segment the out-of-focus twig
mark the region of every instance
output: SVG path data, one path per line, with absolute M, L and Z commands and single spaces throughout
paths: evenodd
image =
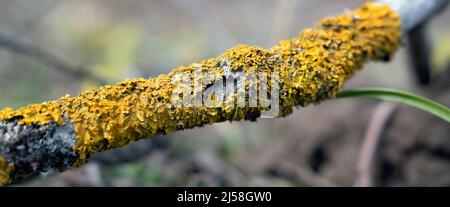
M 369 124 L 368 129 L 365 135 L 358 163 L 358 172 L 359 174 L 355 183 L 355 186 L 362 187 L 369 187 L 373 185 L 373 170 L 375 158 L 381 137 L 389 119 L 393 113 L 397 105 L 397 104 L 390 102 L 383 102 L 378 105 L 370 120 Z
M 4 35 L 0 33 L 0 47 L 7 50 L 24 56 L 32 58 L 54 69 L 71 75 L 78 78 L 85 78 L 93 80 L 102 85 L 109 83 L 104 79 L 92 73 L 88 70 L 84 68 L 80 67 L 73 66 L 63 61 L 54 55 L 49 52 L 35 46 L 23 43 L 12 38 Z
M 32 9 L 27 9 L 27 14 L 23 14 L 23 18 L 22 16 L 21 19 L 25 19 L 21 22 L 18 23 L 20 24 L 15 23 L 13 28 L 9 29 L 11 36 L 17 37 L 28 34 L 52 11 L 54 11 L 58 7 L 68 2 L 69 1 L 65 1 L 52 0 L 48 1 L 39 1 L 38 6 L 36 9 L 36 5 L 31 4 L 27 4 L 27 7 L 32 8 L 34 9 L 30 10 Z
M 103 165 L 113 165 L 121 163 L 126 163 L 130 162 L 135 161 L 149 155 L 158 150 L 165 149 L 169 147 L 169 137 L 160 137 L 154 138 L 153 140 L 147 139 L 140 140 L 136 142 L 131 143 L 126 146 L 119 148 L 114 149 L 97 154 L 93 156 L 92 160 L 97 162 Z
M 413 29 L 408 32 L 408 48 L 411 65 L 411 67 L 414 71 L 417 80 L 420 84 L 425 85 L 429 84 L 431 79 L 431 66 L 430 62 L 431 42 L 428 37 L 427 28 L 427 23 L 425 22 L 413 28 Z

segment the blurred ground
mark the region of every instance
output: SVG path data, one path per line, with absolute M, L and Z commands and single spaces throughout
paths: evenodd
M 179 65 L 184 65 L 217 55 L 238 43 L 270 47 L 280 40 L 297 35 L 300 30 L 311 27 L 322 17 L 338 14 L 361 4 L 363 0 L 328 1 L 284 0 L 218 1 L 196 0 L 128 0 L 69 1 L 47 0 L 0 0 L 0 34 L 16 41 L 32 45 L 50 53 L 69 65 L 82 68 L 112 84 L 118 81 L 135 77 L 148 77 L 167 72 Z M 159 137 L 151 141 L 140 141 L 127 148 L 97 156 L 91 163 L 79 169 L 70 170 L 61 174 L 45 173 L 40 178 L 24 182 L 18 186 L 319 186 L 326 185 L 352 186 L 357 176 L 357 165 L 362 141 L 370 118 L 379 101 L 364 99 L 329 100 L 319 105 L 297 109 L 291 116 L 281 119 L 261 119 L 256 122 L 222 123 Z M 376 162 L 376 172 L 375 185 L 388 186 L 450 186 L 450 125 L 421 111 L 400 105 L 395 112 L 383 136 Z M 40 59 L 15 53 L 0 46 L 0 108 L 8 106 L 16 108 L 30 103 L 59 98 L 68 93 L 73 95 L 99 84 L 87 77 L 80 77 L 51 67 Z M 413 79 L 403 47 L 390 63 L 371 63 L 346 84 L 346 88 L 382 86 L 411 91 L 450 106 L 450 70 L 448 66 L 450 54 L 450 13 L 448 9 L 431 25 L 430 34 L 436 43 L 433 55 L 434 76 L 433 85 L 425 87 L 417 85 Z

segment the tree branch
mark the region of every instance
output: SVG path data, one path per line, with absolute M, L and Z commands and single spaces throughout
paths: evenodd
M 179 106 L 178 101 L 194 94 L 194 101 L 205 92 L 219 86 L 216 81 L 223 81 L 223 86 L 235 86 L 247 89 L 260 85 L 253 93 L 244 91 L 246 101 L 251 100 L 257 93 L 267 95 L 269 87 L 272 91 L 279 88 L 279 93 L 270 93 L 269 100 L 273 104 L 279 104 L 279 117 L 288 116 L 295 106 L 304 106 L 334 97 L 349 77 L 363 66 L 367 60 L 389 60 L 400 44 L 401 32 L 400 21 L 406 22 L 404 14 L 410 13 L 397 13 L 384 4 L 368 3 L 360 8 L 337 17 L 323 19 L 316 28 L 305 30 L 299 37 L 282 41 L 276 46 L 268 49 L 252 46 L 240 45 L 229 50 L 220 56 L 187 66 L 180 66 L 168 74 L 149 79 L 137 79 L 125 81 L 114 86 L 107 86 L 80 94 L 76 97 L 65 96 L 59 100 L 31 105 L 15 110 L 8 108 L 0 112 L 0 184 L 8 184 L 33 174 L 54 168 L 62 170 L 85 163 L 90 156 L 98 152 L 123 146 L 139 139 L 224 121 L 255 120 L 266 110 L 273 109 L 274 105 L 266 106 L 259 100 L 255 106 L 247 105 L 241 107 L 233 103 L 240 94 L 236 91 L 222 88 L 214 91 L 221 95 L 225 104 L 214 107 L 205 106 L 201 98 L 199 104 Z M 45 59 L 49 65 L 59 66 L 62 64 L 50 55 L 34 50 L 28 51 L 20 45 L 13 45 L 16 51 Z M 245 79 L 247 75 L 264 73 L 276 80 L 270 83 L 255 79 Z M 201 79 L 194 79 L 194 83 L 182 84 L 183 74 L 190 78 L 196 76 L 199 70 Z M 182 86 L 193 86 L 194 90 L 185 95 Z M 245 78 L 243 82 L 235 82 L 232 78 Z M 434 7 L 429 7 L 427 13 L 434 12 Z M 210 72 L 203 77 L 201 72 Z M 76 75 L 78 70 L 71 69 Z M 232 84 L 226 80 L 233 80 Z

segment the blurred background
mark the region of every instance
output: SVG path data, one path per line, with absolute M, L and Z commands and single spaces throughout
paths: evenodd
M 296 109 L 292 115 L 279 119 L 260 119 L 256 122 L 221 123 L 140 141 L 123 148 L 99 154 L 88 165 L 61 173 L 53 172 L 43 173 L 39 177 L 25 181 L 17 186 L 352 186 L 369 173 L 373 186 L 450 186 L 450 124 L 421 111 L 403 105 L 390 105 L 369 99 L 343 99 L 326 101 L 319 105 Z M 280 40 L 297 36 L 300 30 L 314 26 L 322 17 L 339 14 L 362 4 L 364 0 L 317 1 L 297 0 L 251 0 L 247 1 L 227 0 L 64 0 L 0 0 L 0 108 L 9 107 L 17 108 L 32 103 L 55 99 L 67 94 L 75 95 L 85 90 L 135 77 L 150 77 L 169 72 L 173 68 L 218 55 L 238 43 L 271 47 Z M 427 31 L 434 45 L 430 53 L 432 74 L 431 83 L 425 86 L 418 83 L 411 68 L 407 41 L 389 63 L 370 63 L 346 84 L 345 88 L 374 87 L 389 87 L 413 92 L 450 106 L 450 15 L 448 9 L 431 22 Z M 370 172 L 362 172 L 358 167 L 364 157 L 361 146 L 370 133 L 368 127 L 385 114 L 384 127 L 379 133 L 379 142 Z

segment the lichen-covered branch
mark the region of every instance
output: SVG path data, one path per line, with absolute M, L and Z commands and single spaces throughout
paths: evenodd
M 65 96 L 59 100 L 30 105 L 16 110 L 7 108 L 0 112 L 0 184 L 12 183 L 30 175 L 53 168 L 64 169 L 85 163 L 92 154 L 112 148 L 120 147 L 132 141 L 178 130 L 187 129 L 217 122 L 240 120 L 255 120 L 265 108 L 261 105 L 238 107 L 228 104 L 215 107 L 197 106 L 177 107 L 171 100 L 172 95 L 180 92 L 180 86 L 173 81 L 180 72 L 193 76 L 199 66 L 203 72 L 208 72 L 226 78 L 233 72 L 240 72 L 244 74 L 270 73 L 275 72 L 279 75 L 279 95 L 280 117 L 290 114 L 294 106 L 306 106 L 335 96 L 346 80 L 368 60 L 388 60 L 400 45 L 401 33 L 401 17 L 387 5 L 375 3 L 367 3 L 360 8 L 337 17 L 322 19 L 315 28 L 305 30 L 296 38 L 280 41 L 279 44 L 269 49 L 245 45 L 238 45 L 219 56 L 186 66 L 180 66 L 169 73 L 148 79 L 143 78 L 128 80 L 113 86 L 107 86 L 85 92 L 75 97 Z M 237 92 L 225 94 L 224 102 L 232 102 L 238 96 Z M 248 80 L 245 84 L 246 89 L 261 82 Z M 207 89 L 208 83 L 200 89 Z M 246 100 L 251 95 L 245 93 Z
M 104 79 L 90 72 L 86 69 L 81 67 L 76 67 L 69 64 L 63 61 L 56 56 L 40 48 L 30 45 L 24 43 L 2 34 L 0 34 L 0 48 L 25 56 L 32 58 L 42 63 L 51 68 L 65 73 L 71 75 L 76 78 L 86 78 L 94 81 L 100 84 L 106 84 L 109 82 Z

